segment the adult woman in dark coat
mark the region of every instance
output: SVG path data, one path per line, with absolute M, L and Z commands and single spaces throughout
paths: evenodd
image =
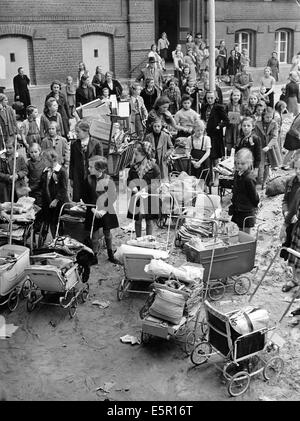
M 80 84 L 78 88 L 76 90 L 76 107 L 79 107 L 92 101 L 95 100 L 95 92 L 94 87 L 89 84 L 89 76 L 83 75 L 81 78 Z
M 156 87 L 155 86 L 154 79 L 152 78 L 147 78 L 145 81 L 145 87 L 141 92 L 141 94 L 140 94 L 144 101 L 145 106 L 148 112 L 149 113 L 153 107 L 158 97 L 158 92 Z
M 88 170 L 88 163 L 90 158 L 96 155 L 99 156 L 103 156 L 103 151 L 102 144 L 98 140 L 90 138 L 89 130 L 91 125 L 84 121 L 79 121 L 76 126 L 76 131 L 77 139 L 71 143 L 69 175 L 71 186 L 73 189 L 73 200 L 78 203 L 81 199 L 88 204 L 87 190 Z
M 148 117 L 146 124 L 146 129 L 147 133 L 151 133 L 152 129 L 152 125 L 155 120 L 160 119 L 162 123 L 163 128 L 168 130 L 171 126 L 175 130 L 177 130 L 177 126 L 175 121 L 172 115 L 169 110 L 170 102 L 169 98 L 164 95 L 158 98 L 155 103 L 153 109 L 149 112 Z
M 104 88 L 108 88 L 109 90 L 109 95 L 116 95 L 118 101 L 120 100 L 123 90 L 123 89 L 119 81 L 115 79 L 113 79 L 113 76 L 111 72 L 107 72 L 105 75 L 105 80 L 103 84 L 102 85 L 102 92 Z
M 20 110 L 21 117 L 26 118 L 26 110 L 27 106 L 31 105 L 30 93 L 29 92 L 28 87 L 30 83 L 30 80 L 27 75 L 24 74 L 24 70 L 23 67 L 19 67 L 18 70 L 18 75 L 16 75 L 13 79 L 13 83 L 15 95 L 15 101 L 19 101 L 23 103 L 25 105 L 24 106 L 21 112 Z
M 97 66 L 95 72 L 95 74 L 92 80 L 92 85 L 94 86 L 97 99 L 98 98 L 100 98 L 102 89 L 102 85 L 105 81 L 105 76 L 102 72 L 102 70 L 101 66 Z
M 112 238 L 111 230 L 119 227 L 118 219 L 115 211 L 114 204 L 117 198 L 117 194 L 115 184 L 107 173 L 107 158 L 100 156 L 93 156 L 89 161 L 89 172 L 87 188 L 88 192 L 88 200 L 89 204 L 96 204 L 96 208 L 87 208 L 86 227 L 87 231 L 90 231 L 93 219 L 93 214 L 95 214 L 94 227 L 92 240 L 93 244 L 93 251 L 97 254 L 99 242 L 99 230 L 103 228 L 103 232 L 106 244 L 107 251 L 109 262 L 116 263 L 113 253 Z
M 229 120 L 227 115 L 223 106 L 215 102 L 215 92 L 207 92 L 205 97 L 206 103 L 201 109 L 201 119 L 206 122 L 207 126 L 206 129 L 207 134 L 211 139 L 212 147 L 210 157 L 211 161 L 213 161 L 223 157 L 225 154 L 225 148 L 223 132 L 223 127 L 227 127 L 229 124 Z
M 287 110 L 295 116 L 298 114 L 298 105 L 300 101 L 299 88 L 299 83 L 298 85 L 299 79 L 297 71 L 294 71 L 290 72 L 289 77 L 290 82 L 286 85 L 285 101 L 287 104 Z
M 128 174 L 127 184 L 132 193 L 130 200 L 128 211 L 127 218 L 135 220 L 135 226 L 136 238 L 141 237 L 142 233 L 142 219 L 146 219 L 146 235 L 152 235 L 153 227 L 153 219 L 157 219 L 159 212 L 159 202 L 157 198 L 151 196 L 144 199 L 141 197 L 142 191 L 151 194 L 155 194 L 159 185 L 160 177 L 160 170 L 154 159 L 151 158 L 152 154 L 152 145 L 148 142 L 143 142 L 136 145 L 134 153 L 134 163 L 131 167 Z M 136 207 L 133 206 L 136 202 Z
M 71 117 L 67 101 L 65 96 L 61 91 L 62 86 L 60 82 L 61 81 L 56 80 L 54 81 L 53 81 L 50 87 L 51 91 L 47 96 L 45 102 L 46 103 L 49 98 L 55 98 L 58 104 L 58 111 L 60 114 L 62 118 L 65 136 L 67 136 L 70 130 L 69 120 Z

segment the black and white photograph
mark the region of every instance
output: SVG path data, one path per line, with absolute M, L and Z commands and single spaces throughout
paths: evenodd
M 0 402 L 95 402 L 99 417 L 122 416 L 141 420 L 152 416 L 189 418 L 203 414 L 200 403 L 299 402 L 300 389 L 300 0 L 26 0 L 0 0 Z

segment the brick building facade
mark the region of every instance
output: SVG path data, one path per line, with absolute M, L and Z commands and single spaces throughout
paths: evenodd
M 0 0 L 0 84 L 9 88 L 12 84 L 12 77 L 16 72 L 17 67 L 22 65 L 30 75 L 33 84 L 41 85 L 47 84 L 55 78 L 65 80 L 66 75 L 71 74 L 76 80 L 78 63 L 83 60 L 87 61 L 90 73 L 94 73 L 96 63 L 102 64 L 105 71 L 109 68 L 120 78 L 126 78 L 134 75 L 144 61 L 150 46 L 163 30 L 167 31 L 173 48 L 178 40 L 183 43 L 187 32 L 202 32 L 205 39 L 207 35 L 207 0 L 201 0 L 28 0 L 24 3 L 17 0 Z M 229 48 L 236 42 L 250 50 L 252 66 L 264 66 L 274 47 L 281 51 L 281 61 L 289 63 L 293 55 L 300 47 L 300 9 L 295 0 L 216 0 L 216 40 L 224 39 Z

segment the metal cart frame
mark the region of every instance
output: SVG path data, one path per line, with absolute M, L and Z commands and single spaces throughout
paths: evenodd
M 146 266 L 153 258 L 149 251 L 149 255 L 142 255 L 134 254 L 130 253 L 124 254 L 124 273 L 125 277 L 121 279 L 117 289 L 117 297 L 120 302 L 126 293 L 139 293 L 148 294 L 151 292 L 148 290 L 139 290 L 134 287 L 134 283 L 147 283 L 148 286 L 154 282 L 154 277 L 150 275 L 143 271 L 141 275 L 138 270 Z M 142 199 L 146 199 L 150 197 L 160 198 L 160 194 L 153 194 L 144 193 L 139 197 L 135 198 L 134 202 L 133 211 L 133 216 L 135 214 L 137 202 L 140 198 Z M 169 245 L 170 233 L 171 219 L 169 218 L 167 237 L 165 248 L 166 251 L 168 251 Z M 133 231 L 132 229 L 130 239 L 133 240 Z M 171 197 L 172 204 L 174 201 L 172 197 Z M 134 221 L 134 216 L 133 217 L 133 223 Z M 138 252 L 138 246 L 137 249 Z
M 221 370 L 224 377 L 228 381 L 227 388 L 229 395 L 234 397 L 239 396 L 246 392 L 250 384 L 251 378 L 263 372 L 264 380 L 270 380 L 274 375 L 279 376 L 283 370 L 284 364 L 282 358 L 278 356 L 279 346 L 272 342 L 267 342 L 267 333 L 275 329 L 276 327 L 258 329 L 247 334 L 240 334 L 233 329 L 230 323 L 230 316 L 237 311 L 233 311 L 226 313 L 222 313 L 214 308 L 206 301 L 204 303 L 208 330 L 207 335 L 208 340 L 203 340 L 197 344 L 191 354 L 191 360 L 194 365 L 199 366 L 207 362 L 212 355 L 221 355 L 224 359 L 224 365 L 221 369 L 217 364 L 216 367 Z

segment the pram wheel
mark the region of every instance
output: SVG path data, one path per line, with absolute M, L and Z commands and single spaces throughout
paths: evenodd
M 208 293 L 209 298 L 213 301 L 215 301 L 219 300 L 224 296 L 225 292 L 225 285 L 220 281 L 214 281 L 216 282 L 212 282 L 209 286 Z
M 233 362 L 231 361 L 227 363 L 226 363 L 223 368 L 223 375 L 229 382 L 233 376 L 239 372 L 239 366 Z
M 204 338 L 208 333 L 208 326 L 207 322 L 203 321 L 201 321 L 200 324 L 200 330 Z
M 86 283 L 83 288 L 81 292 L 81 299 L 82 303 L 85 303 L 87 301 L 89 294 L 89 285 L 90 284 Z
M 144 319 L 149 313 L 149 309 L 153 303 L 155 298 L 155 294 L 153 293 L 151 293 L 147 298 L 147 299 L 144 305 L 140 310 L 139 314 L 141 319 Z
M 241 276 L 243 277 L 240 277 L 234 281 L 234 286 L 233 284 L 234 292 L 238 295 L 243 295 L 247 294 L 251 287 L 251 280 L 250 278 L 246 276 Z
M 144 344 L 148 344 L 150 341 L 150 336 L 151 338 L 150 334 L 146 333 L 142 331 L 141 334 L 141 343 Z
M 19 295 L 17 290 L 13 290 L 10 294 L 8 300 L 8 309 L 12 312 L 16 309 L 19 303 Z
M 191 331 L 187 333 L 185 343 L 185 351 L 188 357 L 192 352 L 195 345 L 196 339 L 195 333 L 192 331 Z
M 24 282 L 21 289 L 21 297 L 24 299 L 26 299 L 28 296 L 33 285 L 32 284 L 31 280 L 28 277 Z
M 281 357 L 275 356 L 268 360 L 265 366 L 263 371 L 263 375 L 264 379 L 268 381 L 269 380 L 275 377 L 277 377 L 282 373 L 284 366 L 284 362 Z
M 158 228 L 162 228 L 161 229 L 165 227 L 166 225 L 167 220 L 167 216 L 163 215 L 161 215 L 157 220 L 157 224 Z
M 203 341 L 196 345 L 191 354 L 191 360 L 194 365 L 198 366 L 203 364 L 207 362 L 210 357 L 212 352 L 212 348 L 209 342 L 205 341 Z
M 129 282 L 124 279 L 122 279 L 118 287 L 117 292 L 117 298 L 120 302 L 124 297 L 125 291 L 126 290 L 126 286 L 128 283 Z
M 38 235 L 37 246 L 38 248 L 42 248 L 46 241 L 49 229 L 49 224 L 45 222 L 42 222 L 40 226 L 39 232 L 37 233 Z
M 239 396 L 246 392 L 250 384 L 250 375 L 245 371 L 240 371 L 231 377 L 230 381 L 229 381 L 227 389 L 230 396 L 235 397 Z
M 77 300 L 78 299 L 74 298 L 70 305 L 69 310 L 69 312 L 70 318 L 74 318 L 77 312 Z
M 26 307 L 28 312 L 30 313 L 34 310 L 36 305 L 37 295 L 36 291 L 30 291 L 28 296 L 27 299 Z

